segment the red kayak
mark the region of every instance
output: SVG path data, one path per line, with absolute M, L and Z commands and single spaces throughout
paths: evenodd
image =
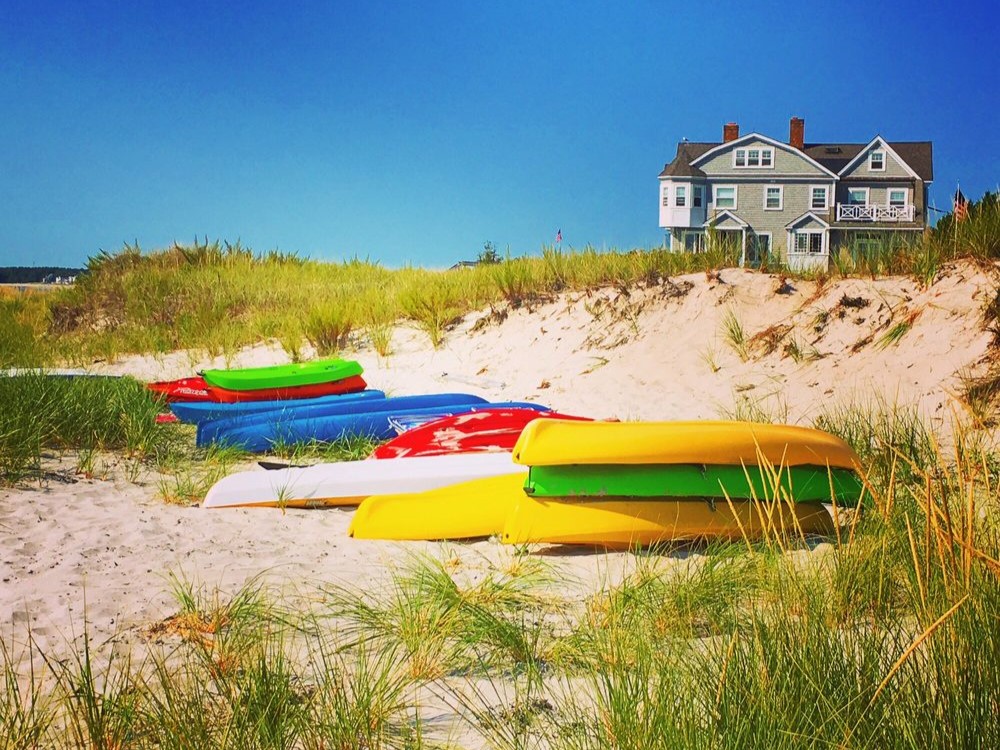
M 511 451 L 525 426 L 534 419 L 543 418 L 590 421 L 588 418 L 572 416 L 553 412 L 540 412 L 529 409 L 489 409 L 447 417 L 425 424 L 403 433 L 394 439 L 378 447 L 372 454 L 372 458 L 379 459 L 479 452 L 494 452 Z
M 247 390 L 234 390 L 222 388 L 215 386 L 207 386 L 213 401 L 225 403 L 232 403 L 254 401 L 304 399 L 332 395 L 338 395 L 364 391 L 367 387 L 367 383 L 359 374 L 339 380 L 315 384 L 274 388 Z
M 204 379 L 200 377 L 190 377 L 178 380 L 147 383 L 147 388 L 152 391 L 165 397 L 166 401 L 170 402 L 181 401 L 200 402 L 215 401 L 207 389 L 207 385 Z
M 230 403 L 254 401 L 302 399 L 330 395 L 346 394 L 364 390 L 368 386 L 361 376 L 353 376 L 341 380 L 318 384 L 278 388 L 250 390 L 231 390 L 207 385 L 203 377 L 191 377 L 178 380 L 148 383 L 147 387 L 152 391 L 165 397 L 168 402 L 182 401 L 191 402 L 213 402 Z

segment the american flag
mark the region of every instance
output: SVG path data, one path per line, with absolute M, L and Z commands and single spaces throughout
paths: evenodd
M 556 243 L 561 243 L 562 239 L 561 228 L 557 231 L 556 237 L 555 239 Z
M 966 198 L 963 194 L 960 189 L 957 189 L 953 199 L 953 211 L 956 221 L 962 221 L 968 217 L 968 202 Z

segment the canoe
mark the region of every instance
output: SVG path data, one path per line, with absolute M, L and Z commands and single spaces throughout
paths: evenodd
M 297 400 L 358 392 L 367 389 L 367 383 L 359 374 L 338 380 L 328 382 L 306 385 L 248 390 L 235 390 L 208 385 L 208 391 L 213 400 L 224 403 L 237 403 L 249 401 Z
M 307 406 L 338 406 L 346 408 L 348 404 L 360 409 L 360 404 L 385 399 L 385 392 L 378 390 L 365 390 L 357 392 L 324 396 L 309 399 L 237 402 L 233 403 L 217 402 L 172 402 L 169 407 L 181 421 L 197 424 L 213 420 L 227 419 L 248 418 L 252 415 L 273 412 L 281 413 L 287 410 L 301 409 Z
M 352 520 L 348 533 L 355 538 L 394 540 L 429 540 L 477 538 L 501 533 L 506 519 L 517 501 L 524 496 L 525 467 L 510 464 L 516 472 L 472 480 L 421 492 L 371 496 L 361 503 Z M 417 459 L 389 459 L 394 460 L 421 460 Z
M 626 548 L 675 541 L 755 539 L 767 532 L 828 535 L 833 533 L 832 518 L 821 503 L 762 503 L 751 501 L 708 501 L 700 499 L 655 499 L 633 500 L 616 498 L 579 500 L 534 498 L 526 495 L 518 501 L 506 520 L 501 540 L 508 544 L 544 543 L 592 545 L 613 548 Z
M 844 441 L 826 432 L 805 427 L 721 421 L 669 422 L 588 422 L 551 420 L 535 420 L 526 426 L 513 450 L 515 462 L 532 466 L 570 464 L 665 464 L 756 465 L 762 461 L 781 466 L 806 465 L 852 469 L 860 466 L 860 459 Z
M 501 451 L 511 452 L 524 427 L 539 416 L 537 411 L 529 409 L 483 409 L 474 412 L 442 418 L 407 431 L 377 448 L 373 454 L 374 458 L 391 458 L 407 456 L 440 455 L 455 453 Z M 544 417 L 558 419 L 581 420 L 586 419 L 550 412 Z
M 209 386 L 235 390 L 250 390 L 270 388 L 285 388 L 330 382 L 362 374 L 363 370 L 359 362 L 340 359 L 327 359 L 309 362 L 285 364 L 265 367 L 219 370 L 205 370 L 202 374 Z
M 209 392 L 204 379 L 198 376 L 170 381 L 160 381 L 147 383 L 147 388 L 151 391 L 164 397 L 167 402 L 205 402 L 214 400 Z
M 798 502 L 835 502 L 840 505 L 857 505 L 863 492 L 863 483 L 854 470 L 803 465 L 790 467 L 732 466 L 678 464 L 630 464 L 608 465 L 593 464 L 585 465 L 531 466 L 525 488 L 526 492 L 536 497 L 594 497 L 663 498 L 670 497 L 767 500 L 780 499 Z
M 440 456 L 377 461 L 367 460 L 273 470 L 258 470 L 233 474 L 217 482 L 208 492 L 202 506 L 210 508 L 255 506 L 262 507 L 314 507 L 356 505 L 369 496 L 422 491 L 489 476 L 516 473 L 520 468 L 513 464 L 508 454 L 483 454 L 478 455 Z
M 273 412 L 248 416 L 247 421 L 235 420 L 216 420 L 199 424 L 196 441 L 199 446 L 217 442 L 257 452 L 271 450 L 274 445 L 315 442 L 329 442 L 348 437 L 362 437 L 373 440 L 387 440 L 395 434 L 391 422 L 399 416 L 430 414 L 441 416 L 470 412 L 487 403 L 476 397 L 474 401 L 463 401 L 452 394 L 454 402 L 415 408 L 389 402 L 430 397 L 401 397 L 397 399 L 374 400 L 366 402 L 348 413 L 330 414 L 313 417 L 298 417 L 295 413 Z

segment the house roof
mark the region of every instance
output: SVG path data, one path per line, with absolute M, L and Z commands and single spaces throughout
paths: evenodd
M 802 150 L 804 154 L 837 175 L 870 144 L 867 143 L 807 143 Z M 706 177 L 704 172 L 691 164 L 709 151 L 722 145 L 722 142 L 689 142 L 685 141 L 678 144 L 675 159 L 667 164 L 659 177 Z M 923 181 L 933 181 L 932 143 L 928 141 L 886 142 Z

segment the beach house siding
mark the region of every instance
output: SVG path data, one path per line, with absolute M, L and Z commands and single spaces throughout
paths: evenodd
M 702 161 L 696 161 L 695 165 L 714 179 L 723 176 L 728 176 L 752 179 L 758 179 L 765 175 L 772 176 L 828 176 L 820 169 L 811 163 L 800 153 L 787 145 L 759 139 L 736 141 Z M 774 166 L 769 168 L 759 167 L 735 167 L 733 161 L 733 154 L 736 149 L 755 149 L 774 148 Z

